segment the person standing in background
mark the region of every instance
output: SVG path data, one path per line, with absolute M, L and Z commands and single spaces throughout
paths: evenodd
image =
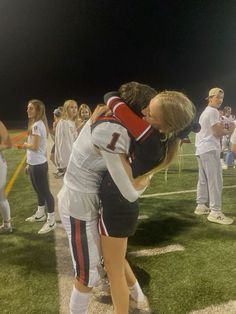
M 27 151 L 27 165 L 25 169 L 26 174 L 29 174 L 34 189 L 37 194 L 38 202 L 38 207 L 36 213 L 25 219 L 29 222 L 37 222 L 46 221 L 42 228 L 37 232 L 40 234 L 48 233 L 56 227 L 55 215 L 54 210 L 55 204 L 54 199 L 49 187 L 48 174 L 48 164 L 46 156 L 46 142 L 48 134 L 48 125 L 45 111 L 45 107 L 42 101 L 34 99 L 28 102 L 27 112 L 29 120 L 28 127 L 28 140 L 21 147 Z M 47 205 L 47 217 L 45 211 L 45 205 Z
M 225 216 L 222 211 L 222 202 L 221 198 L 223 185 L 222 170 L 220 159 L 221 148 L 220 139 L 222 136 L 229 135 L 232 133 L 235 127 L 234 123 L 229 123 L 227 129 L 220 119 L 220 115 L 218 109 L 223 102 L 224 96 L 224 91 L 220 88 L 216 87 L 211 89 L 207 98 L 208 102 L 207 106 L 200 116 L 199 122 L 201 126 L 201 130 L 196 136 L 195 144 L 196 148 L 196 154 L 198 165 L 197 203 L 197 206 L 194 212 L 195 214 L 200 215 L 208 214 L 208 221 L 216 223 L 228 225 L 233 223 L 233 219 Z
M 82 128 L 89 119 L 90 118 L 92 113 L 91 112 L 90 108 L 85 104 L 81 104 L 78 110 L 78 118 L 77 129 L 78 133 L 80 132 Z
M 4 190 L 6 182 L 7 170 L 7 166 L 6 161 L 4 158 L 2 151 L 6 149 L 11 148 L 11 142 L 9 137 L 8 132 L 4 124 L 0 120 L 0 204 L 1 214 L 3 219 L 3 223 L 0 227 L 0 233 L 10 233 L 12 232 L 11 219 L 10 208 L 9 203 L 5 196 Z
M 78 135 L 77 127 L 78 115 L 78 108 L 76 100 L 66 100 L 63 106 L 63 110 L 62 117 L 58 123 L 56 128 L 55 137 L 55 162 L 57 166 L 58 171 L 55 178 L 59 178 L 64 176 L 69 160 L 72 149 L 72 146 Z
M 55 137 L 56 127 L 58 123 L 61 118 L 62 113 L 63 109 L 64 108 L 60 106 L 54 110 L 53 113 L 53 125 L 52 129 L 51 136 L 54 142 L 54 143 L 51 150 L 50 159 L 55 166 L 56 166 L 55 159 Z

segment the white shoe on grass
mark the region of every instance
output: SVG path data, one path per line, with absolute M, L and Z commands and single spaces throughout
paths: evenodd
M 224 215 L 221 211 L 219 211 L 215 213 L 212 210 L 211 212 L 208 216 L 208 218 L 207 216 L 208 221 L 215 223 L 226 225 L 229 225 L 233 223 L 233 219 Z
M 211 211 L 210 210 L 206 205 L 202 204 L 198 204 L 194 212 L 196 215 L 206 215 L 210 214 Z
M 44 234 L 49 232 L 55 229 L 56 228 L 56 224 L 55 220 L 54 222 L 52 222 L 48 220 L 47 220 L 45 224 L 43 226 L 38 232 L 38 234 Z
M 25 219 L 25 221 L 32 222 L 41 222 L 46 220 L 46 215 L 44 214 L 40 216 L 36 215 L 38 214 L 36 212 L 35 214 Z

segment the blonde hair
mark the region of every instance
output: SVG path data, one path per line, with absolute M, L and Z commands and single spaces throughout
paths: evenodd
M 30 118 L 28 124 L 28 134 L 31 134 L 32 132 L 32 125 L 37 121 L 42 120 L 44 124 L 46 129 L 47 135 L 48 137 L 49 131 L 48 123 L 45 111 L 45 107 L 44 103 L 41 100 L 33 99 L 29 101 L 28 100 L 28 104 L 32 104 L 34 107 L 36 112 L 36 116 L 34 118 Z
M 68 110 L 69 107 L 72 103 L 72 105 L 76 105 L 78 109 L 78 107 L 77 102 L 75 100 L 71 99 L 70 99 L 68 100 L 67 100 L 64 102 L 62 114 L 62 119 L 68 120 L 69 119 Z M 77 119 L 77 115 L 74 119 L 75 120 Z
M 184 94 L 180 92 L 174 91 L 164 91 L 155 96 L 152 100 L 153 102 L 157 101 L 160 107 L 161 117 L 161 124 L 165 127 L 166 143 L 166 154 L 164 158 L 160 164 L 149 172 L 154 173 L 159 171 L 168 167 L 168 166 L 177 154 L 181 141 L 178 137 L 178 132 L 184 129 L 191 124 L 195 116 L 195 108 L 193 104 L 189 98 Z
M 78 118 L 82 120 L 83 120 L 82 115 L 81 114 L 82 110 L 88 110 L 89 114 L 89 116 L 90 118 L 92 113 L 88 105 L 86 104 L 81 104 L 78 110 Z

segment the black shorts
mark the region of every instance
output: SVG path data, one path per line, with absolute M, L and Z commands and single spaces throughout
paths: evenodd
M 99 224 L 100 234 L 109 236 L 114 237 L 128 237 L 134 234 L 136 229 L 136 225 L 139 213 L 139 208 L 138 201 L 130 202 L 124 198 L 115 184 L 108 171 L 105 175 L 101 184 L 101 199 L 102 207 Z

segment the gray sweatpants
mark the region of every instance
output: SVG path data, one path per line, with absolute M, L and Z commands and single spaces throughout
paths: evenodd
M 223 183 L 222 173 L 222 169 L 220 161 L 220 152 L 216 151 L 211 151 L 197 156 L 198 167 L 199 173 L 198 173 L 197 196 L 197 204 L 204 204 L 209 203 L 209 209 L 217 211 L 221 210 L 221 198 Z

